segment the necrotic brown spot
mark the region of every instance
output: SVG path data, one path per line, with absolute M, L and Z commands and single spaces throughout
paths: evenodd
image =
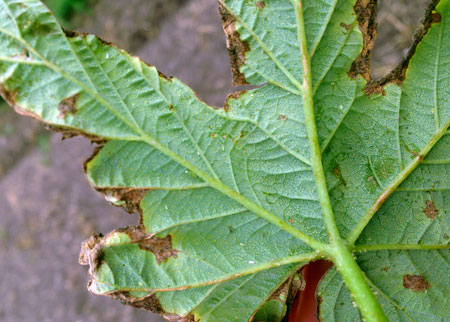
M 435 208 L 435 207 L 432 201 L 428 200 L 426 202 L 426 206 L 423 210 L 427 217 L 433 220 L 439 214 L 439 210 Z
M 165 262 L 170 258 L 177 258 L 177 251 L 172 248 L 172 236 L 169 235 L 163 238 L 154 237 L 147 234 L 143 231 L 143 227 L 137 227 L 132 226 L 118 231 L 128 234 L 130 238 L 133 243 L 138 244 L 140 249 L 153 253 L 155 256 L 158 264 Z
M 349 73 L 349 77 L 355 78 L 359 75 L 363 76 L 366 80 L 370 80 L 370 61 L 375 39 L 377 33 L 376 24 L 377 0 L 358 0 L 354 6 L 354 10 L 357 16 L 359 28 L 363 36 L 363 48 L 358 58 L 353 63 Z
M 165 312 L 162 307 L 157 297 L 153 294 L 149 296 L 142 299 L 138 299 L 130 295 L 130 293 L 126 291 L 117 292 L 110 295 L 113 299 L 120 300 L 123 304 L 131 306 L 137 308 L 148 310 L 154 313 L 160 314 L 164 314 Z
M 219 11 L 221 15 L 223 28 L 226 35 L 227 44 L 227 48 L 229 52 L 234 85 L 240 85 L 249 84 L 246 80 L 244 75 L 240 72 L 240 68 L 245 62 L 245 53 L 250 50 L 250 46 L 248 42 L 241 40 L 240 35 L 237 31 L 235 27 L 235 18 L 221 5 L 219 5 Z
M 442 19 L 441 15 L 439 13 L 435 12 L 433 13 L 432 14 L 432 23 L 440 23 Z
M 159 265 L 162 262 L 166 262 L 169 258 L 174 257 L 172 258 L 177 258 L 177 251 L 172 248 L 172 237 L 169 235 L 163 238 L 153 237 L 149 239 L 140 240 L 139 245 L 140 249 L 152 252 L 155 256 Z
M 265 2 L 263 1 L 257 1 L 256 4 L 257 8 L 260 10 L 264 9 L 265 7 Z
M 347 31 L 349 31 L 351 27 L 351 24 L 347 24 L 343 22 L 339 25 L 342 27 Z
M 232 100 L 236 100 L 238 99 L 248 91 L 244 90 L 243 91 L 239 91 L 231 93 L 227 96 L 226 101 L 224 107 L 224 109 L 227 113 L 229 110 L 229 100 L 234 99 Z
M 105 195 L 107 199 L 112 198 L 117 201 L 121 201 L 123 203 L 111 203 L 115 206 L 121 207 L 131 214 L 142 214 L 142 210 L 140 204 L 143 198 L 150 190 L 146 188 L 97 188 L 95 189 Z M 91 160 L 96 156 L 95 155 L 89 159 Z
M 416 292 L 421 292 L 425 291 L 431 287 L 431 284 L 430 284 L 425 280 L 423 276 L 419 275 L 413 275 L 405 274 L 403 278 L 403 284 L 404 288 L 408 288 L 411 289 Z
M 81 94 L 76 94 L 68 98 L 63 99 L 60 103 L 57 109 L 61 112 L 60 113 L 58 117 L 64 119 L 69 113 L 73 115 L 76 111 L 76 102 Z
M 9 105 L 14 106 L 16 103 L 17 92 L 7 90 L 1 83 L 0 85 L 0 94 Z

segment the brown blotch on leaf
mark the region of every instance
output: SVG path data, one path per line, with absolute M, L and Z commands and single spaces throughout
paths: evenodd
M 140 206 L 140 203 L 143 198 L 151 189 L 143 188 L 96 188 L 96 190 L 104 194 L 107 200 L 110 201 L 113 199 L 116 202 L 112 202 L 112 205 L 120 207 L 125 209 L 128 213 L 133 214 L 137 213 L 142 214 L 142 210 Z M 116 203 L 121 201 L 125 203 L 119 205 Z
M 172 78 L 174 77 L 170 76 L 167 76 L 158 70 L 157 72 L 158 72 L 159 77 L 160 77 L 169 81 L 172 82 Z M 147 65 L 151 66 L 153 65 L 150 65 L 146 63 Z
M 288 120 L 288 116 L 280 114 L 278 117 L 278 119 L 285 121 Z
M 81 33 L 76 31 L 68 30 L 64 28 L 62 28 L 62 29 L 64 33 L 67 38 L 84 37 L 85 37 L 89 35 L 86 33 Z
M 336 167 L 333 169 L 333 173 L 337 176 L 339 177 L 341 175 L 340 171 L 338 167 Z
M 423 292 L 430 288 L 432 285 L 427 282 L 422 275 L 413 275 L 405 274 L 403 278 L 403 284 L 404 288 L 412 289 L 413 291 L 418 292 Z
M 285 300 L 288 301 L 287 299 L 291 297 L 290 295 L 290 291 L 293 278 L 291 275 L 278 289 L 275 290 L 267 300 L 267 301 L 274 300 L 284 302 Z M 249 322 L 253 322 L 257 311 L 250 317 Z M 288 312 L 290 311 L 288 307 Z M 289 307 L 289 302 L 288 305 Z
M 80 96 L 80 94 L 76 94 L 72 96 L 64 99 L 63 99 L 58 106 L 58 109 L 60 113 L 58 117 L 59 118 L 64 119 L 67 115 L 68 114 L 75 114 L 77 109 L 76 108 L 76 103 L 78 99 Z
M 167 320 L 169 321 L 186 322 L 198 322 L 199 320 L 195 318 L 196 317 L 192 314 L 190 314 L 184 317 L 180 317 L 179 315 L 175 314 L 165 314 L 161 315 Z
M 91 276 L 93 271 L 102 263 L 103 252 L 101 251 L 102 243 L 104 236 L 99 233 L 95 233 L 85 241 L 82 245 L 79 256 L 79 263 L 82 265 L 90 265 L 90 270 Z
M 226 37 L 227 48 L 229 52 L 234 85 L 244 85 L 249 83 L 246 80 L 244 74 L 240 73 L 240 68 L 245 62 L 245 54 L 250 50 L 250 46 L 248 42 L 241 40 L 240 35 L 237 31 L 235 25 L 235 18 L 229 13 L 225 7 L 219 4 L 219 12 L 221 16 L 222 21 L 223 29 L 225 33 Z
M 229 110 L 229 100 L 234 99 L 238 99 L 248 91 L 246 90 L 242 90 L 244 91 L 239 91 L 228 94 L 228 95 L 225 102 L 224 108 L 225 112 L 228 112 Z
M 158 299 L 154 293 L 146 297 L 142 298 L 136 298 L 130 295 L 130 293 L 125 291 L 117 292 L 110 295 L 111 298 L 118 300 L 123 304 L 137 308 L 148 310 L 154 313 L 161 315 L 165 313 Z
M 353 64 L 349 76 L 355 78 L 359 73 L 368 81 L 364 89 L 366 95 L 378 94 L 385 95 L 384 86 L 392 83 L 400 86 L 404 80 L 409 63 L 416 51 L 418 45 L 426 34 L 433 23 L 438 23 L 442 20 L 439 13 L 435 12 L 435 8 L 440 0 L 432 0 L 426 11 L 425 17 L 422 22 L 422 27 L 415 33 L 413 43 L 408 52 L 401 62 L 386 76 L 378 80 L 372 80 L 369 73 L 370 67 L 370 56 L 372 51 L 374 39 L 376 35 L 376 24 L 375 22 L 376 12 L 374 11 L 371 14 L 373 18 L 369 20 L 367 31 L 363 30 L 364 22 L 369 18 L 363 18 L 365 14 L 360 18 L 357 9 L 361 12 L 361 8 L 366 2 L 376 11 L 376 3 L 373 5 L 369 4 L 376 0 L 359 0 L 355 6 L 355 11 L 358 15 L 359 26 L 363 34 L 364 44 L 364 48 L 359 58 Z M 366 43 L 368 47 L 366 49 Z
M 117 46 L 113 43 L 109 41 L 103 39 L 97 36 L 95 37 L 103 44 L 107 46 L 112 46 L 116 47 Z
M 63 27 L 63 31 L 66 37 L 69 38 L 79 37 L 84 38 L 90 35 L 91 34 L 85 33 L 84 33 L 68 30 L 64 28 Z M 109 41 L 103 39 L 97 36 L 94 37 L 97 38 L 99 42 L 107 46 L 114 47 L 118 48 L 117 47 L 115 44 Z
M 256 5 L 259 10 L 261 10 L 265 8 L 265 1 L 258 1 L 257 0 Z
M 338 178 L 342 185 L 347 186 L 347 183 L 342 174 L 339 168 L 339 166 L 336 166 L 333 170 L 333 174 Z
M 16 105 L 17 92 L 15 91 L 7 90 L 0 82 L 0 94 L 3 98 L 9 105 L 14 106 Z
M 347 33 L 350 29 L 351 27 L 351 24 L 347 24 L 343 22 L 339 25 L 342 27 L 345 29 L 346 29 Z
M 86 175 L 87 173 L 87 169 L 88 163 L 94 159 L 98 154 L 103 147 L 105 145 L 104 144 L 96 146 L 93 152 L 90 156 L 90 157 L 85 160 L 83 164 L 83 168 Z
M 163 238 L 159 238 L 148 234 L 144 232 L 143 226 L 131 226 L 124 229 L 119 229 L 118 232 L 126 233 L 130 238 L 133 243 L 138 244 L 140 249 L 153 253 L 155 256 L 158 264 L 165 262 L 170 258 L 177 258 L 177 251 L 172 248 L 172 239 L 171 235 L 167 235 L 167 236 Z
M 427 217 L 433 220 L 434 220 L 437 215 L 439 214 L 439 210 L 435 208 L 434 204 L 432 201 L 428 200 L 426 200 L 425 208 L 423 210 Z
M 321 319 L 321 315 L 320 311 L 321 307 L 321 303 L 323 302 L 323 298 L 319 295 L 316 295 L 317 307 L 317 311 L 316 315 L 318 318 L 320 322 L 322 321 Z
M 440 23 L 442 19 L 441 15 L 439 13 L 435 12 L 432 13 L 432 19 L 431 17 L 432 23 Z
M 377 0 L 358 0 L 354 6 L 354 10 L 357 16 L 359 28 L 363 36 L 363 48 L 360 54 L 352 64 L 349 74 L 350 77 L 355 78 L 360 75 L 369 82 L 370 78 L 370 61 L 375 39 L 377 34 L 376 22 L 377 8 Z
M 119 300 L 123 305 L 131 306 L 135 308 L 144 309 L 160 315 L 164 317 L 167 321 L 190 322 L 197 322 L 192 314 L 187 315 L 186 317 L 182 317 L 176 314 L 169 313 L 165 312 L 160 303 L 159 300 L 155 294 L 152 294 L 142 298 L 138 298 L 131 296 L 129 292 L 125 291 L 119 291 L 121 292 L 116 292 L 109 295 L 112 299 Z
M 81 131 L 83 130 L 78 130 L 67 128 L 66 127 L 53 125 L 46 122 L 38 115 L 17 104 L 17 97 L 18 93 L 15 91 L 8 90 L 0 84 L 0 94 L 8 104 L 14 108 L 17 113 L 26 116 L 31 117 L 43 123 L 45 127 L 49 130 L 60 133 L 63 135 L 62 140 L 80 135 L 88 139 L 92 142 L 99 144 L 103 144 L 107 141 L 104 138 Z
M 48 130 L 59 133 L 62 135 L 62 140 L 63 140 L 78 136 L 82 136 L 86 138 L 93 143 L 95 143 L 101 146 L 105 144 L 106 140 L 102 137 L 83 132 L 83 131 L 52 125 L 44 122 L 45 128 Z M 43 122 L 41 118 L 36 118 L 40 121 Z
M 283 301 L 283 297 L 287 296 L 289 294 L 290 284 L 291 286 L 292 277 L 291 277 L 283 283 L 275 292 L 273 292 L 269 299 L 270 300 L 279 300 Z

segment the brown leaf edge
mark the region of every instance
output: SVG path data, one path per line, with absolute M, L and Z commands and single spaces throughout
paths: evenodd
M 97 187 L 90 182 L 93 189 L 101 193 L 111 205 L 122 208 L 131 214 L 139 214 L 139 226 L 131 226 L 112 231 L 105 236 L 100 233 L 95 233 L 82 244 L 79 256 L 79 264 L 88 266 L 91 279 L 88 284 L 88 290 L 95 271 L 103 262 L 103 249 L 109 236 L 116 233 L 125 233 L 129 235 L 132 243 L 138 244 L 141 249 L 151 252 L 155 255 L 158 264 L 177 257 L 177 250 L 172 248 L 172 237 L 169 235 L 164 238 L 160 238 L 146 233 L 143 224 L 142 211 L 140 203 L 144 196 L 153 189 L 149 188 L 103 187 Z M 87 164 L 94 159 L 109 140 L 103 137 L 75 128 L 46 122 L 38 115 L 19 105 L 17 101 L 18 91 L 6 89 L 0 82 L 0 95 L 18 114 L 33 118 L 44 124 L 47 130 L 62 134 L 62 140 L 68 139 L 78 136 L 83 136 L 95 145 L 93 154 L 82 164 L 86 175 L 87 171 Z M 104 295 L 119 300 L 122 304 L 151 311 L 160 315 L 168 321 L 193 322 L 200 321 L 191 313 L 183 317 L 176 314 L 165 312 L 154 293 L 142 298 L 133 297 L 128 291 L 119 291 Z M 58 105 L 59 117 L 64 118 L 69 114 L 77 114 L 76 103 L 80 95 L 77 93 L 62 100 Z M 292 300 L 292 277 L 289 277 L 272 295 L 269 299 L 278 297 L 288 284 L 289 287 L 288 300 Z M 212 107 L 229 111 L 229 99 L 237 100 L 248 91 L 243 90 L 231 93 L 227 96 L 224 107 Z M 61 28 L 67 38 L 91 36 L 91 35 L 68 30 Z M 111 46 L 121 51 L 115 44 L 95 36 L 99 42 L 106 46 Z M 244 50 L 239 55 L 238 60 L 245 56 L 247 45 L 243 43 Z M 172 77 L 169 77 L 158 71 L 159 76 L 172 82 Z M 133 55 L 129 54 L 150 67 L 154 66 Z M 240 78 L 236 84 L 248 84 L 244 79 Z M 119 206 L 118 201 L 124 202 Z M 114 203 L 108 200 L 115 199 Z
M 354 9 L 357 16 L 358 24 L 360 30 L 363 36 L 363 48 L 359 56 L 353 63 L 348 75 L 354 79 L 360 74 L 367 82 L 363 90 L 366 95 L 378 94 L 385 95 L 384 88 L 387 85 L 392 83 L 400 86 L 404 80 L 409 63 L 416 51 L 418 45 L 431 27 L 433 23 L 439 23 L 441 19 L 440 15 L 434 11 L 440 0 L 431 0 L 426 10 L 424 19 L 422 21 L 422 26 L 415 32 L 413 43 L 404 57 L 396 67 L 388 74 L 380 79 L 376 80 L 372 79 L 370 72 L 370 65 L 371 57 L 377 32 L 377 24 L 376 20 L 377 14 L 377 0 L 357 0 Z
M 221 17 L 223 29 L 226 37 L 226 43 L 230 58 L 230 64 L 232 73 L 233 81 L 233 85 L 244 85 L 249 84 L 246 79 L 244 74 L 240 72 L 240 67 L 245 64 L 246 54 L 250 49 L 250 45 L 248 41 L 241 40 L 240 35 L 235 26 L 235 19 L 220 2 L 218 4 L 219 8 L 219 12 Z M 261 0 L 257 6 L 261 10 L 265 7 L 265 3 L 262 7 Z
M 88 284 L 88 288 L 92 293 L 90 286 L 92 285 L 96 270 L 104 263 L 104 253 L 103 249 L 110 237 L 118 233 L 123 233 L 128 235 L 132 244 L 137 244 L 140 249 L 148 251 L 155 255 L 158 265 L 166 261 L 171 258 L 177 258 L 177 251 L 172 248 L 172 238 L 170 234 L 163 238 L 159 238 L 145 233 L 143 226 L 131 226 L 124 228 L 115 230 L 104 236 L 98 233 L 94 234 L 82 244 L 79 259 L 80 265 L 89 265 L 89 274 L 91 278 Z M 172 313 L 168 313 L 164 311 L 155 293 L 151 293 L 147 296 L 139 298 L 133 296 L 127 291 L 116 291 L 105 295 L 115 300 L 119 300 L 122 304 L 151 311 L 162 316 L 167 320 L 171 321 L 192 322 L 196 321 L 194 316 L 191 313 L 184 317 Z
M 102 248 L 104 247 L 105 241 L 110 235 L 119 232 L 128 234 L 133 243 L 138 244 L 141 249 L 151 252 L 155 255 L 158 264 L 177 257 L 177 251 L 172 248 L 172 237 L 169 235 L 163 238 L 159 238 L 145 233 L 144 227 L 140 225 L 123 228 L 113 231 L 105 236 L 100 233 L 95 233 L 83 243 L 79 257 L 80 264 L 90 266 L 89 273 L 92 279 L 94 271 L 102 264 L 103 258 Z M 46 122 L 38 115 L 19 105 L 17 98 L 19 94 L 17 90 L 9 90 L 0 83 L 0 95 L 18 114 L 33 118 L 44 124 L 47 129 L 61 134 L 63 140 L 77 136 L 83 136 L 96 146 L 93 153 L 84 163 L 85 174 L 87 163 L 93 159 L 101 150 L 108 141 L 106 138 L 78 129 Z M 99 188 L 90 183 L 93 188 L 103 194 L 106 199 L 114 198 L 124 202 L 120 207 L 131 213 L 140 213 L 139 223 L 142 223 L 140 203 L 145 194 L 153 189 L 145 188 Z M 164 312 L 156 296 L 152 294 L 144 298 L 136 298 L 131 296 L 126 292 L 116 292 L 107 295 L 120 301 L 124 304 L 153 311 L 170 321 L 195 322 L 193 315 L 182 317 L 170 313 Z M 62 100 L 58 106 L 60 117 L 64 118 L 67 114 L 76 114 L 76 103 L 79 93 Z M 69 31 L 62 29 L 67 37 L 86 37 L 88 34 Z M 103 45 L 112 46 L 116 45 L 96 37 Z M 172 77 L 168 77 L 158 71 L 159 76 L 171 81 Z M 144 63 L 153 68 L 153 66 L 141 60 Z M 117 204 L 109 202 L 113 205 Z

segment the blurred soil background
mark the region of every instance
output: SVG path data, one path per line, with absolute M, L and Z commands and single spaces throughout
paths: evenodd
M 10 108 L 0 101 L 0 206 L 0 287 L 2 294 L 0 305 L 0 321 L 9 322 L 121 322 L 162 321 L 150 312 L 123 306 L 119 302 L 89 294 L 87 290 L 87 268 L 77 264 L 81 242 L 95 232 L 106 233 L 114 229 L 137 223 L 137 216 L 130 215 L 108 204 L 101 195 L 91 189 L 82 169 L 82 163 L 94 149 L 86 140 L 79 138 L 62 141 L 60 135 L 50 133 L 34 120 L 16 115 Z M 193 88 L 207 103 L 221 107 L 228 92 L 233 91 L 225 41 L 217 11 L 215 0 L 46 0 L 66 28 L 96 34 L 158 67 L 165 74 L 179 77 Z M 380 0 L 379 5 L 379 30 L 372 61 L 372 76 L 377 79 L 389 72 L 403 57 L 423 16 L 427 0 Z

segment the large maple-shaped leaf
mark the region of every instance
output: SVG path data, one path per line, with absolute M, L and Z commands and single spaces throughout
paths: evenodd
M 90 266 L 90 291 L 158 312 L 169 319 L 192 321 L 282 320 L 287 299 L 295 292 L 294 274 L 307 262 L 324 256 L 334 260 L 341 272 L 346 267 L 334 255 L 334 225 L 356 258 L 366 280 L 391 320 L 450 320 L 450 304 L 444 295 L 450 291 L 449 242 L 450 152 L 447 132 L 450 121 L 450 0 L 433 1 L 427 14 L 424 27 L 406 60 L 390 77 L 377 82 L 370 80 L 368 63 L 375 30 L 375 2 L 347 0 L 305 1 L 299 9 L 297 0 L 257 1 L 238 0 L 218 1 L 227 38 L 235 84 L 263 85 L 256 89 L 230 95 L 223 109 L 210 107 L 197 98 L 194 92 L 175 78 L 166 78 L 153 67 L 94 36 L 63 31 L 49 11 L 37 0 L 0 0 L 0 93 L 18 112 L 35 117 L 67 135 L 82 134 L 99 144 L 99 150 L 84 164 L 89 181 L 112 203 L 140 214 L 139 225 L 92 237 L 83 246 L 79 261 Z M 361 319 L 338 272 L 332 269 L 320 286 L 321 317 L 325 322 Z M 324 184 L 317 175 L 317 160 L 321 153 L 333 218 L 324 214 L 323 190 Z M 302 108 L 314 102 L 318 152 L 310 131 L 313 121 Z

